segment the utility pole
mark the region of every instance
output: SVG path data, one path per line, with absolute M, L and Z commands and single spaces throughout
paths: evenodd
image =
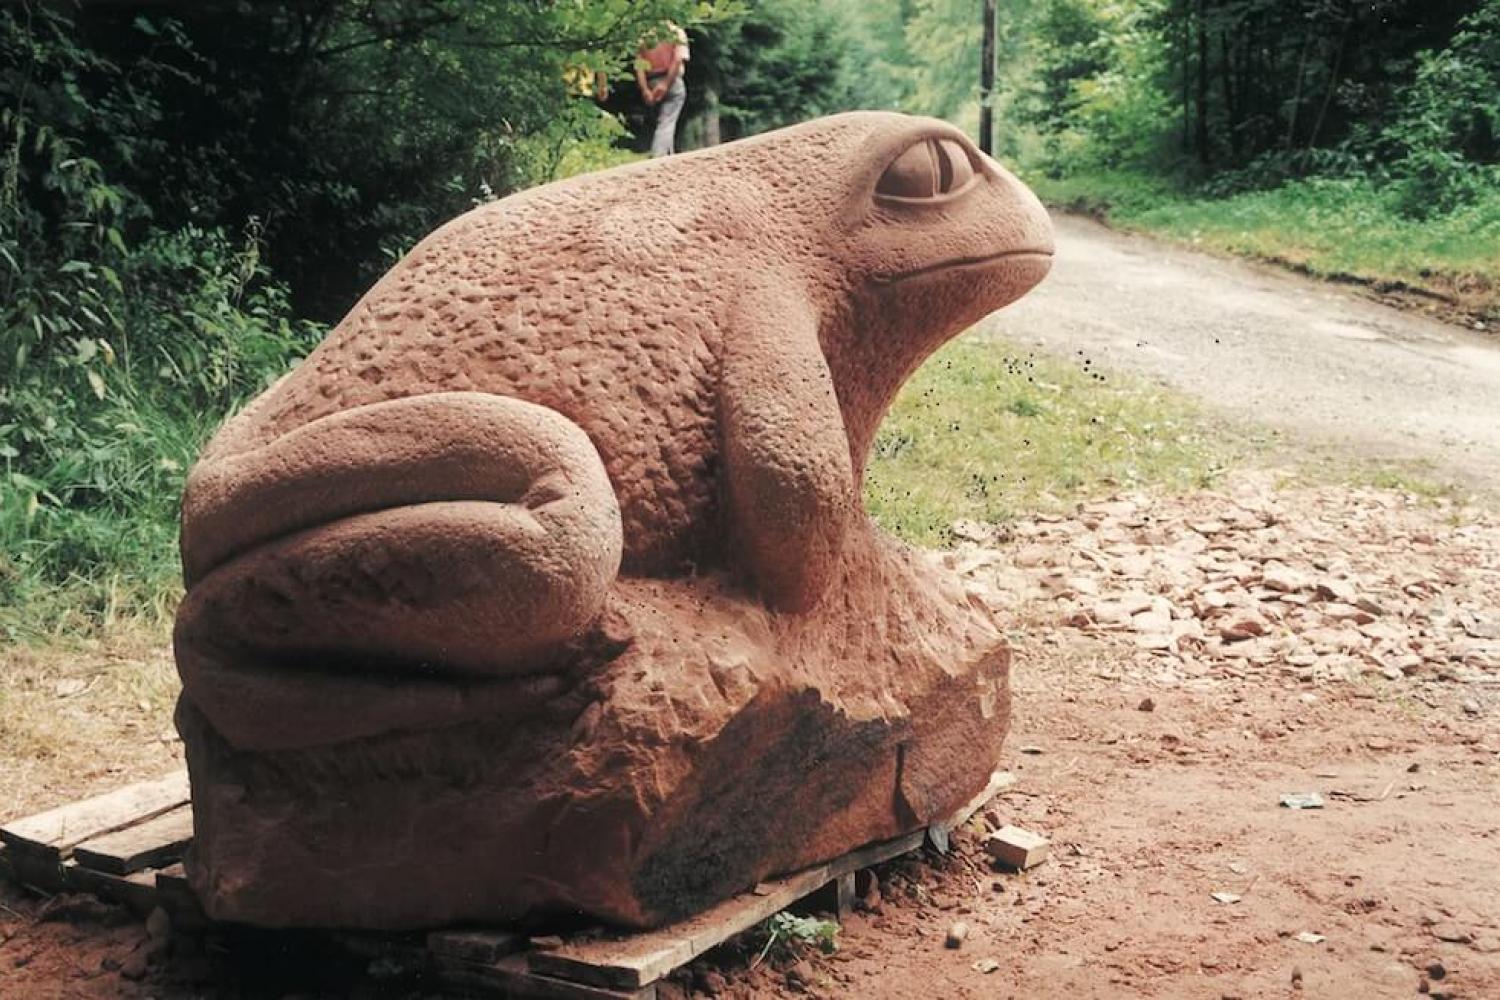
M 983 28 L 981 52 L 981 101 L 979 125 L 979 147 L 986 154 L 991 154 L 993 129 L 992 114 L 995 68 L 995 40 L 996 0 L 983 0 Z

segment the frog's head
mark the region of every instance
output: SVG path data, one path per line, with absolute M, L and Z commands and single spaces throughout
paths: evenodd
M 852 281 L 854 295 L 887 314 L 934 332 L 953 333 L 1020 297 L 1047 275 L 1054 249 L 1051 223 L 1043 206 L 1028 188 L 992 158 L 980 152 L 962 132 L 943 121 L 897 115 L 870 115 L 871 129 L 854 151 L 844 174 L 840 214 L 831 227 L 844 270 Z
M 830 117 L 766 136 L 782 155 L 762 161 L 771 178 L 770 213 L 811 221 L 812 225 L 783 226 L 779 245 L 800 257 L 823 321 L 821 340 L 838 388 L 857 464 L 861 462 L 875 428 L 900 385 L 933 350 L 986 315 L 1018 299 L 1048 274 L 1054 249 L 1051 221 L 1041 203 L 1016 177 L 978 149 L 961 131 L 942 121 L 890 113 L 861 112 Z M 799 246 L 784 235 L 789 228 L 804 242 Z

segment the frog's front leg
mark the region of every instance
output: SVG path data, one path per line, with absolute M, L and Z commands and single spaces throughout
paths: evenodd
M 285 747 L 443 721 L 469 711 L 469 688 L 480 682 L 519 678 L 547 669 L 553 652 L 588 629 L 602 611 L 621 562 L 622 538 L 619 505 L 598 452 L 582 429 L 557 411 L 519 400 L 478 392 L 448 392 L 397 399 L 343 411 L 308 423 L 257 448 L 226 455 L 211 453 L 190 475 L 183 506 L 182 550 L 187 588 L 174 637 L 186 694 L 230 741 L 240 746 Z
M 838 566 L 857 497 L 847 435 L 830 371 L 819 344 L 817 320 L 808 304 L 784 288 L 765 287 L 742 296 L 724 334 L 720 400 L 729 529 L 739 561 L 768 605 L 781 610 L 804 611 L 818 603 Z

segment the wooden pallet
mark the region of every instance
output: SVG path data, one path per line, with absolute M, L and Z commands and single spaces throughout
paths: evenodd
M 84 892 L 126 905 L 143 915 L 159 904 L 180 910 L 184 924 L 192 924 L 197 906 L 190 893 L 184 893 L 185 882 L 179 863 L 193 833 L 187 771 L 178 771 L 153 781 L 137 784 L 97 797 L 72 803 L 0 827 L 0 850 L 11 879 L 45 893 Z M 162 882 L 168 883 L 163 904 Z
M 856 872 L 917 849 L 928 839 L 946 850 L 948 831 L 961 825 L 1013 779 L 998 771 L 983 792 L 942 824 L 866 846 L 828 862 L 759 885 L 686 920 L 653 931 L 624 935 L 585 934 L 564 941 L 535 939 L 504 929 L 435 930 L 418 945 L 405 945 L 405 958 L 422 966 L 448 987 L 485 994 L 547 1000 L 655 1000 L 658 981 L 697 957 L 778 912 L 816 898 L 823 908 L 843 916 L 852 905 Z M 85 892 L 125 905 L 144 915 L 161 906 L 179 929 L 207 928 L 208 924 L 186 880 L 181 861 L 193 834 L 186 772 L 180 772 L 0 826 L 0 873 L 44 892 Z M 358 953 L 391 954 L 390 938 L 340 932 L 331 936 L 342 946 Z

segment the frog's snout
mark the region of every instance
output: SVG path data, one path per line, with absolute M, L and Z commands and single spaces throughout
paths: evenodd
M 1049 214 L 1040 200 L 1028 186 L 992 157 L 981 153 L 997 191 L 1003 215 L 1002 233 L 1007 252 L 1035 254 L 1051 259 L 1055 252 L 1055 236 Z

